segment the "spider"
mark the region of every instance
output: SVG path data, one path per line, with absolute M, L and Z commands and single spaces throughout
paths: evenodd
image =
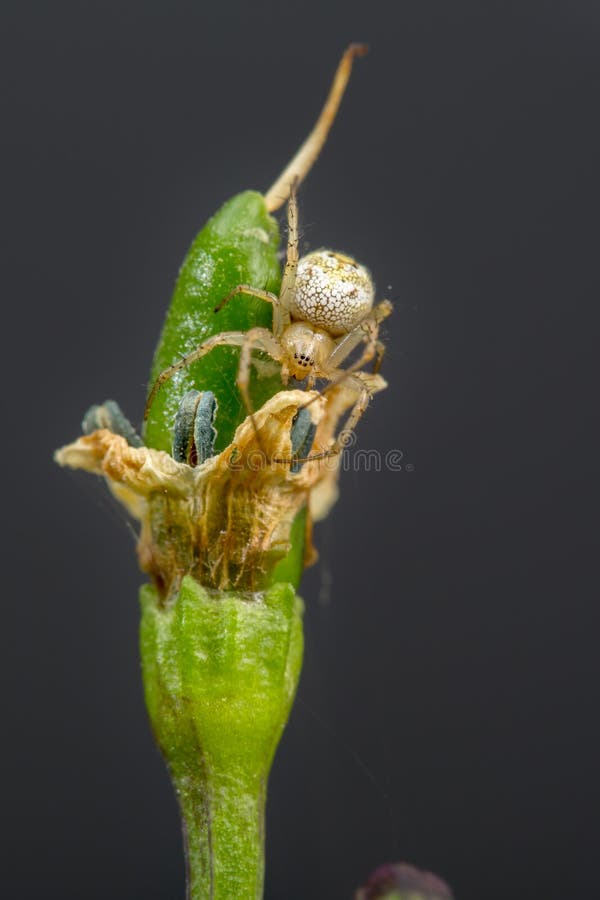
M 234 297 L 240 294 L 259 298 L 273 305 L 272 330 L 258 326 L 247 331 L 229 331 L 214 335 L 163 371 L 156 380 L 148 396 L 144 416 L 145 420 L 162 384 L 179 370 L 190 365 L 219 346 L 241 347 L 241 353 L 236 383 L 248 413 L 252 418 L 253 412 L 249 391 L 249 382 L 253 351 L 263 352 L 281 365 L 281 381 L 286 385 L 290 378 L 306 382 L 307 388 L 312 388 L 318 378 L 328 381 L 323 393 L 342 381 L 354 391 L 356 399 L 344 427 L 329 449 L 308 459 L 340 453 L 367 407 L 371 396 L 368 374 L 360 370 L 375 357 L 374 373 L 379 370 L 385 349 L 378 337 L 379 325 L 392 311 L 391 302 L 383 300 L 374 306 L 374 286 L 369 272 L 349 256 L 328 250 L 315 251 L 299 259 L 296 179 L 290 186 L 288 209 L 288 237 L 286 261 L 279 295 L 245 284 L 238 285 L 215 308 L 216 314 Z M 362 342 L 365 346 L 358 360 L 345 369 L 341 365 Z

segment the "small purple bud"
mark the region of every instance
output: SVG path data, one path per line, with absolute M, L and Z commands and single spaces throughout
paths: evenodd
M 453 895 L 448 885 L 442 880 L 431 873 L 421 871 L 406 863 L 385 864 L 373 872 L 364 886 L 358 890 L 355 896 L 355 900 L 453 900 Z

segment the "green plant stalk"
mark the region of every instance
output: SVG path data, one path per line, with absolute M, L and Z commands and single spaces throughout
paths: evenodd
M 152 586 L 142 587 L 141 655 L 146 702 L 156 740 L 168 764 L 182 814 L 188 870 L 188 897 L 192 900 L 251 900 L 262 897 L 264 866 L 264 818 L 267 779 L 275 750 L 289 715 L 301 668 L 303 647 L 302 604 L 290 584 L 275 585 L 262 595 L 246 598 L 227 593 L 207 592 L 191 578 L 185 577 L 175 604 L 164 608 Z

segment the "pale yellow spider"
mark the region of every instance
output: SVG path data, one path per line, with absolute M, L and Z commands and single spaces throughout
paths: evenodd
M 279 297 L 268 291 L 242 284 L 233 289 L 216 308 L 216 313 L 237 294 L 244 294 L 265 300 L 273 305 L 273 331 L 261 326 L 245 331 L 228 331 L 215 335 L 160 373 L 149 394 L 146 405 L 145 418 L 161 385 L 179 370 L 195 362 L 218 346 L 236 346 L 241 348 L 240 359 L 236 383 L 249 415 L 253 415 L 249 386 L 253 350 L 264 353 L 281 365 L 281 378 L 284 385 L 292 378 L 298 381 L 306 380 L 308 388 L 312 388 L 318 378 L 330 383 L 324 390 L 342 382 L 356 393 L 356 400 L 343 429 L 330 448 L 308 459 L 339 453 L 347 442 L 370 400 L 369 376 L 360 369 L 375 357 L 375 372 L 379 368 L 385 347 L 378 339 L 379 324 L 392 312 L 392 304 L 386 299 L 374 306 L 374 286 L 369 272 L 348 256 L 327 250 L 316 251 L 299 259 L 296 191 L 294 182 L 291 186 L 288 207 L 288 234 L 287 255 Z M 362 342 L 366 345 L 358 360 L 345 370 L 340 365 Z

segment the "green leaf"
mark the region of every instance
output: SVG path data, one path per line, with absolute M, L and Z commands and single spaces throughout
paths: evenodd
M 215 306 L 236 286 L 243 283 L 278 293 L 281 277 L 278 255 L 279 235 L 276 220 L 267 212 L 263 195 L 248 190 L 232 198 L 212 217 L 195 239 L 182 265 L 152 365 L 149 388 L 163 370 L 215 334 L 231 330 L 245 331 L 254 326 L 272 327 L 272 308 L 268 302 L 242 295 L 236 297 L 219 312 L 214 312 Z M 189 389 L 212 390 L 218 401 L 216 451 L 221 451 L 230 443 L 235 429 L 246 414 L 235 384 L 239 359 L 238 348 L 218 347 L 189 367 L 178 372 L 162 386 L 152 405 L 143 437 L 148 446 L 170 452 L 173 425 L 180 401 Z M 282 387 L 278 376 L 258 379 L 254 374 L 250 393 L 257 408 Z

